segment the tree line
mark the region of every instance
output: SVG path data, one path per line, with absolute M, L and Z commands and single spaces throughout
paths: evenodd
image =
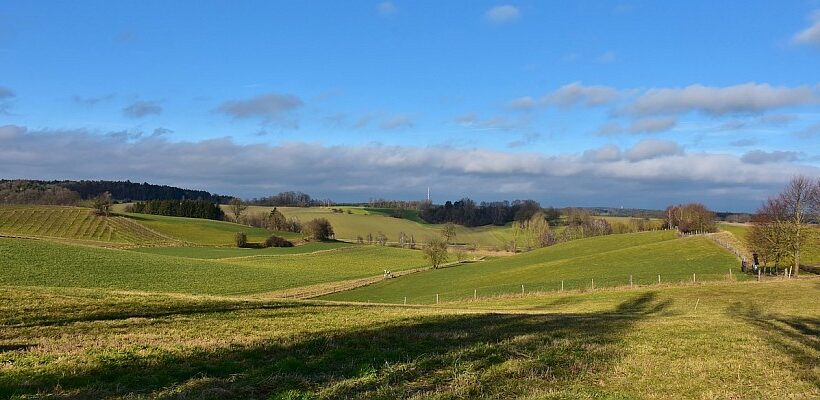
M 521 200 L 477 203 L 470 198 L 464 198 L 454 202 L 448 201 L 441 205 L 437 205 L 430 203 L 423 203 L 419 215 L 425 222 L 438 224 L 449 222 L 469 227 L 492 225 L 501 226 L 513 221 L 526 221 L 536 213 L 543 210 L 550 221 L 557 222 L 560 217 L 559 211 L 551 208 L 544 210 L 536 200 Z
M 246 203 L 251 205 L 283 207 L 282 206 L 296 207 L 329 206 L 334 203 L 330 200 L 321 200 L 313 199 L 309 194 L 298 191 L 288 191 L 265 197 L 249 199 Z
M 82 200 L 89 200 L 107 192 L 111 195 L 112 199 L 125 202 L 155 200 L 202 200 L 220 203 L 228 202 L 232 197 L 213 194 L 206 191 L 186 189 L 164 185 L 157 185 L 146 183 L 138 183 L 127 181 L 84 180 L 77 181 L 67 180 L 62 181 L 24 180 L 0 180 L 0 203 L 27 204 L 76 205 Z
M 220 220 L 225 219 L 225 214 L 219 206 L 219 205 L 207 200 L 150 200 L 131 204 L 126 207 L 126 212 L 182 217 Z

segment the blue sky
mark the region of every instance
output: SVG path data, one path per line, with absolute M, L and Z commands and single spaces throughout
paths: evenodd
M 7 1 L 0 4 L 0 173 L 3 177 L 132 179 L 195 187 L 250 197 L 292 188 L 348 202 L 379 196 L 417 199 L 429 184 L 441 199 L 469 196 L 482 200 L 532 197 L 545 204 L 660 207 L 673 202 L 699 200 L 719 209 L 751 210 L 795 173 L 820 176 L 820 0 L 723 2 L 591 1 L 564 2 L 402 1 L 229 2 L 105 1 L 51 2 Z

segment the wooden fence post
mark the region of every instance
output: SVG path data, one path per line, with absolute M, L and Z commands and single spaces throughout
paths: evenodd
M 592 278 L 591 281 L 591 287 L 593 291 L 595 287 L 594 286 L 594 278 Z
M 662 283 L 661 282 L 661 276 L 659 273 L 658 278 L 658 284 Z
M 523 294 L 525 293 L 524 289 L 524 285 L 522 283 L 521 288 L 521 293 Z
M 630 275 L 630 288 L 634 287 L 633 286 L 633 277 L 634 276 Z
M 477 289 L 474 289 L 474 300 L 477 299 Z
M 563 293 L 564 289 L 564 280 L 562 280 L 561 283 L 561 290 Z
M 405 295 L 404 299 L 404 303 L 406 306 L 407 302 L 407 298 Z
M 436 297 L 436 304 L 439 304 L 439 295 L 437 292 Z

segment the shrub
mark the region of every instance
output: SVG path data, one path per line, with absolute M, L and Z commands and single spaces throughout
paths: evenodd
M 237 247 L 246 247 L 247 245 L 247 235 L 243 232 L 236 232 L 234 236 L 235 243 Z
M 319 241 L 333 239 L 335 234 L 329 221 L 324 218 L 316 218 L 306 223 L 303 228 L 303 233 L 310 239 Z
M 272 235 L 266 239 L 263 243 L 263 247 L 293 247 L 294 245 L 293 243 L 285 239 L 275 235 Z

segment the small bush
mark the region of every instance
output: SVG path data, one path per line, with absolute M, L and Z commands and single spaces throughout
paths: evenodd
M 246 247 L 247 245 L 247 235 L 243 232 L 236 232 L 234 236 L 235 243 L 237 247 Z
M 334 231 L 329 221 L 324 218 L 319 218 L 309 221 L 303 228 L 303 232 L 308 239 L 320 241 L 332 239 L 334 238 Z
M 294 245 L 293 243 L 285 239 L 275 235 L 272 235 L 266 239 L 263 243 L 263 247 L 293 247 Z

